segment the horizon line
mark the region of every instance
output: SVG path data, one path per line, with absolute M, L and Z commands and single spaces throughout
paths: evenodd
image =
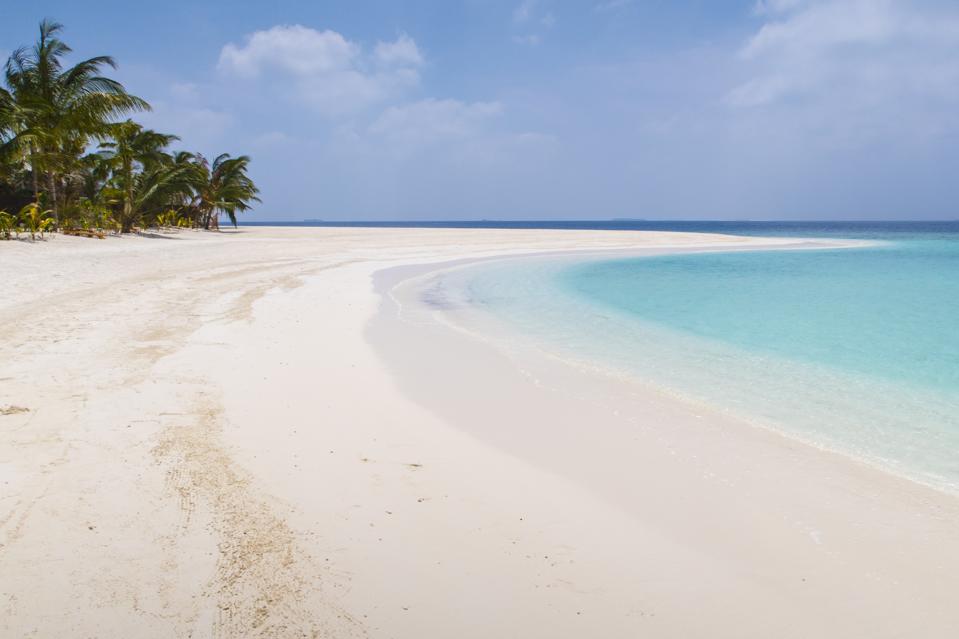
M 958 218 L 829 218 L 815 219 L 727 218 L 716 219 L 698 218 L 524 218 L 505 219 L 499 218 L 476 218 L 454 219 L 445 218 L 425 219 L 349 219 L 345 220 L 309 219 L 287 220 L 238 220 L 239 225 L 248 224 L 302 224 L 306 223 L 325 224 L 389 224 L 412 223 L 416 224 L 429 223 L 584 223 L 611 222 L 640 222 L 661 223 L 684 222 L 715 223 L 835 223 L 839 222 L 850 223 L 938 223 L 959 222 Z

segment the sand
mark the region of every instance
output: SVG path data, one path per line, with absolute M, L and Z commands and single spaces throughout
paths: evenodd
M 511 351 L 452 329 L 417 307 L 406 269 L 509 254 L 569 250 L 671 250 L 790 243 L 705 235 L 636 232 L 259 228 L 230 232 L 98 240 L 58 237 L 44 243 L 0 242 L 0 637 L 952 637 L 959 633 L 959 499 L 742 423 L 731 416 L 530 352 Z

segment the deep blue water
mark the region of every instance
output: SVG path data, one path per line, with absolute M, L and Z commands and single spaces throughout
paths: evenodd
M 330 221 L 240 222 L 246 226 L 342 227 L 420 228 L 489 228 L 512 229 L 622 230 L 645 230 L 723 233 L 737 235 L 870 238 L 919 234 L 959 233 L 959 220 L 948 221 L 898 222 L 855 221 L 832 222 L 784 221 L 670 221 L 624 219 L 620 220 L 518 221 L 477 220 L 454 221 Z

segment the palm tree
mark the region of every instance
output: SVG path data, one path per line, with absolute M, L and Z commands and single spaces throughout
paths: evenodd
M 181 204 L 189 199 L 192 193 L 191 167 L 176 165 L 169 157 L 166 161 L 150 166 L 135 176 L 134 204 L 139 220 L 143 220 L 149 224 L 155 223 L 158 216 L 167 214 L 171 209 L 176 209 Z
M 4 88 L 0 86 L 0 146 L 5 146 L 8 141 L 13 135 L 13 128 L 14 118 L 13 114 L 14 102 L 12 95 Z
M 12 182 L 11 177 L 16 169 L 17 163 L 10 152 L 3 152 L 7 150 L 7 143 L 13 135 L 13 99 L 9 92 L 0 87 L 0 186 Z
M 18 151 L 15 144 L 11 144 L 15 134 L 14 130 L 16 119 L 16 104 L 11 94 L 0 86 L 0 209 L 19 210 L 29 199 L 29 176 L 24 167 L 24 158 Z
M 194 226 L 217 227 L 220 214 L 226 214 L 236 226 L 236 215 L 258 201 L 258 190 L 248 175 L 249 157 L 222 154 L 209 163 L 202 155 L 185 152 L 170 154 L 165 150 L 177 137 L 148 130 L 131 120 L 118 121 L 131 112 L 149 110 L 148 103 L 126 92 L 121 84 L 101 74 L 105 68 L 116 68 L 113 59 L 107 56 L 92 57 L 67 68 L 63 61 L 72 51 L 60 38 L 62 26 L 48 19 L 40 22 L 39 37 L 34 46 L 20 48 L 12 53 L 3 68 L 4 87 L 0 85 L 0 209 L 17 210 L 32 201 L 34 213 L 50 210 L 53 220 L 35 218 L 47 227 L 106 226 L 127 232 L 140 222 L 149 224 L 162 215 L 164 220 L 191 221 Z M 93 142 L 101 143 L 97 153 L 87 153 Z
M 79 161 L 77 175 L 79 179 L 78 192 L 78 197 L 91 203 L 101 204 L 103 190 L 106 185 L 111 173 L 110 159 L 103 153 L 97 152 L 84 155 Z
M 0 239 L 8 240 L 11 236 L 11 232 L 16 232 L 17 218 L 4 210 L 0 210 Z
M 43 238 L 44 232 L 52 230 L 55 225 L 55 220 L 51 217 L 52 211 L 48 210 L 43 210 L 36 202 L 28 204 L 22 208 L 19 214 L 19 218 L 24 221 L 31 236 L 31 240 L 35 240 L 38 233 Z
M 118 216 L 123 232 L 128 232 L 135 225 L 143 211 L 146 194 L 149 190 L 151 198 L 155 192 L 178 176 L 166 170 L 173 159 L 163 150 L 173 141 L 180 139 L 173 135 L 163 134 L 145 128 L 130 120 L 108 126 L 111 141 L 101 143 L 101 149 L 105 149 L 104 159 L 113 165 L 114 180 L 122 195 L 122 207 Z M 145 188 L 145 176 L 151 176 L 155 183 Z
M 228 215 L 233 225 L 237 225 L 236 213 L 250 209 L 253 202 L 261 202 L 257 196 L 259 191 L 247 173 L 250 158 L 246 156 L 231 158 L 229 154 L 221 154 L 210 164 L 201 156 L 196 156 L 196 163 L 200 170 L 194 203 L 198 213 L 198 224 L 207 229 L 213 227 L 218 229 L 218 214 L 223 213 Z
M 57 219 L 60 201 L 57 188 L 60 175 L 71 162 L 76 160 L 90 139 L 104 139 L 113 120 L 129 112 L 149 110 L 149 105 L 142 99 L 129 94 L 119 82 L 100 75 L 104 67 L 117 68 L 113 58 L 106 56 L 92 57 L 67 68 L 63 67 L 63 58 L 73 50 L 58 38 L 63 26 L 47 19 L 40 23 L 39 38 L 33 47 L 16 49 L 8 60 L 4 71 L 11 105 L 6 106 L 9 136 L 0 150 L 24 155 L 32 173 L 35 200 L 39 200 L 40 174 L 45 178 L 47 195 L 53 214 Z
M 3 194 L 8 196 L 19 189 L 23 171 L 24 157 L 15 141 L 20 112 L 16 101 L 11 93 L 0 86 L 0 187 L 0 191 L 10 191 Z

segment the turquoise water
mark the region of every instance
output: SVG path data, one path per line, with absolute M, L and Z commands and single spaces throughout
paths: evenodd
M 853 374 L 874 376 L 934 390 L 959 390 L 959 241 L 914 240 L 877 248 L 818 251 L 783 251 L 706 254 L 597 262 L 571 267 L 559 275 L 558 282 L 569 293 L 589 297 L 598 303 L 682 331 L 754 351 L 842 369 Z
M 933 485 L 954 490 L 959 487 L 959 298 L 959 224 L 934 227 L 842 229 L 842 236 L 882 240 L 882 244 L 866 248 L 804 251 L 753 251 L 687 254 L 623 259 L 525 259 L 482 265 L 447 275 L 442 285 L 448 292 L 457 288 L 471 306 L 507 323 L 552 352 L 645 380 L 692 399 L 704 401 L 814 444 L 849 454 Z

